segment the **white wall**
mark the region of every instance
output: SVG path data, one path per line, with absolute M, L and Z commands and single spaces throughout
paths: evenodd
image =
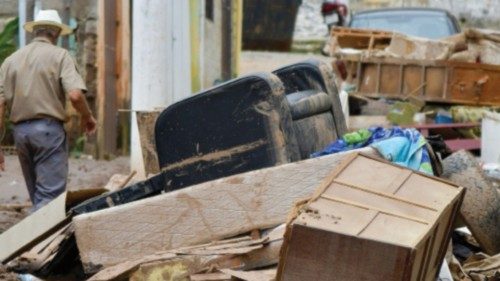
M 191 95 L 190 52 L 189 23 L 189 1 L 167 0 L 134 0 L 132 11 L 132 89 L 131 106 L 133 111 L 142 110 L 152 110 L 156 108 L 164 108 L 179 100 Z M 144 176 L 144 168 L 136 119 L 133 112 L 131 123 L 131 169 L 137 171 L 140 176 Z

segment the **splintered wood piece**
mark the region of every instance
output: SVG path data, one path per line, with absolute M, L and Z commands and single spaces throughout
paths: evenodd
M 278 261 L 279 253 L 283 240 L 284 229 L 283 225 L 274 229 L 262 239 L 254 242 L 262 246 L 258 249 L 250 249 L 241 243 L 246 241 L 238 241 L 235 239 L 227 239 L 215 244 L 214 248 L 225 244 L 228 250 L 224 253 L 220 252 L 211 252 L 208 248 L 207 244 L 193 246 L 189 248 L 193 250 L 200 249 L 204 249 L 206 252 L 202 254 L 185 253 L 185 249 L 177 249 L 143 257 L 134 260 L 130 260 L 113 266 L 108 267 L 100 271 L 89 279 L 89 281 L 106 281 L 123 280 L 127 279 L 141 268 L 147 268 L 151 269 L 155 267 L 161 269 L 167 267 L 174 267 L 177 265 L 184 265 L 185 271 L 192 273 L 206 272 L 206 270 L 233 268 L 237 267 L 243 270 L 250 270 L 269 266 L 276 265 Z M 236 249 L 247 249 L 239 253 L 234 253 Z M 208 277 L 203 274 L 197 274 L 197 278 Z

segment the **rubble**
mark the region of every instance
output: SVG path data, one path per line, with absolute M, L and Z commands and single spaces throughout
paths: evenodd
M 62 270 L 84 270 L 88 280 L 150 280 L 155 278 L 189 280 L 402 280 L 434 280 L 439 273 L 449 279 L 448 263 L 452 274 L 465 280 L 491 277 L 498 273 L 498 226 L 499 194 L 481 174 L 473 156 L 457 153 L 445 159 L 444 176 L 456 184 L 373 158 L 381 156 L 371 148 L 361 149 L 373 157 L 353 151 L 308 159 L 334 139 L 363 141 L 366 136 L 358 132 L 348 135 L 331 72 L 325 65 L 314 61 L 307 61 L 276 70 L 271 74 L 253 75 L 227 83 L 184 101 L 163 113 L 139 113 L 141 137 L 146 164 L 161 164 L 147 167 L 147 172 L 158 172 L 144 181 L 133 180 L 135 173 L 113 176 L 106 187 L 109 192 L 79 193 L 74 200 L 58 199 L 39 215 L 35 214 L 0 236 L 0 256 L 3 262 L 13 259 L 8 265 L 9 270 L 52 278 Z M 456 87 L 457 82 L 480 69 L 495 72 L 497 68 L 435 62 L 458 54 L 487 56 L 485 49 L 474 49 L 470 42 L 498 44 L 492 34 L 468 32 L 443 41 L 428 41 L 385 32 L 367 33 L 343 30 L 337 41 L 356 48 L 340 55 L 353 58 L 350 73 L 358 78 L 359 93 L 349 94 L 368 101 L 363 91 L 373 94 L 388 93 L 391 98 L 403 97 L 415 112 L 424 111 L 425 100 L 464 99 L 457 92 L 488 88 L 495 79 L 476 74 L 473 86 L 465 83 L 465 90 Z M 453 257 L 451 249 L 445 263 L 443 261 L 458 210 L 479 243 L 477 251 L 484 250 L 489 256 L 475 252 L 467 256 L 470 260 Z M 219 113 L 219 107 L 211 107 L 214 113 L 195 124 L 189 118 L 195 100 L 206 106 L 216 95 L 233 98 L 234 111 Z M 415 159 L 424 163 L 429 174 L 441 175 L 440 160 L 422 136 L 417 143 L 430 154 L 417 153 Z M 365 130 L 371 123 L 389 127 L 385 116 L 351 118 L 352 125 Z M 263 130 L 258 137 L 226 145 L 222 141 L 238 132 L 249 132 L 248 137 L 257 129 Z M 393 147 L 408 148 L 405 143 L 389 142 L 390 149 L 383 156 L 396 163 L 401 163 Z M 259 99 L 249 102 L 258 87 L 268 89 Z M 464 69 L 469 71 L 455 76 L 447 76 L 451 70 L 458 72 Z M 226 121 L 236 114 L 240 116 L 233 123 Z M 222 119 L 228 128 L 218 129 Z M 377 106 L 382 112 L 387 104 L 382 103 Z M 190 121 L 183 125 L 176 118 Z M 16 211 L 27 206 L 12 206 Z M 467 191 L 461 207 L 464 187 Z M 154 147 L 162 147 L 159 155 Z M 207 113 L 199 109 L 200 116 Z
M 370 45 L 375 42 L 374 31 L 370 30 L 341 28 L 332 30 L 331 37 L 332 46 L 330 51 L 338 77 L 356 85 L 354 93 L 367 97 L 380 98 L 401 99 L 425 84 L 415 95 L 428 102 L 436 102 L 457 104 L 495 106 L 500 105 L 496 97 L 497 81 L 500 81 L 500 62 L 498 56 L 500 49 L 499 34 L 477 29 L 467 29 L 461 34 L 440 40 L 434 40 L 411 37 L 395 33 L 391 33 L 388 40 L 377 48 Z M 339 61 L 345 65 L 343 70 L 338 67 Z M 371 44 L 364 44 L 367 39 Z
M 104 269 L 92 276 L 88 281 L 104 281 L 121 280 L 128 277 L 150 275 L 148 272 L 155 271 L 168 271 L 170 277 L 173 271 L 177 271 L 176 274 L 185 276 L 190 275 L 196 275 L 199 279 L 201 274 L 210 274 L 211 270 L 216 268 L 221 270 L 231 268 L 237 268 L 241 270 L 250 270 L 265 266 L 278 264 L 279 252 L 283 240 L 284 224 L 272 230 L 262 238 L 256 239 L 246 236 L 214 242 L 207 244 L 161 252 L 134 260 L 130 260 Z
M 407 59 L 412 60 L 443 60 L 447 58 L 454 47 L 452 43 L 424 39 L 418 38 L 414 38 L 400 34 L 394 33 L 391 38 L 389 46 L 385 50 L 387 56 Z

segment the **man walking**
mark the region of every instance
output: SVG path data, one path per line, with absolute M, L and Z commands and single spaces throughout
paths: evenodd
M 19 158 L 29 194 L 33 205 L 33 210 L 37 210 L 65 191 L 68 171 L 68 148 L 63 124 L 67 119 L 65 105 L 67 97 L 81 116 L 81 125 L 86 134 L 94 134 L 96 127 L 96 122 L 89 108 L 84 95 L 86 89 L 83 80 L 77 71 L 74 61 L 66 50 L 55 46 L 60 35 L 69 35 L 72 31 L 67 25 L 63 25 L 56 10 L 41 10 L 33 22 L 29 22 L 24 25 L 25 30 L 34 34 L 35 39 L 28 45 L 17 51 L 5 60 L 0 69 L 0 130 L 4 126 L 3 122 L 6 105 L 10 108 L 10 120 L 14 125 L 13 134 Z M 4 160 L 3 155 L 0 151 L 0 170 L 4 170 Z

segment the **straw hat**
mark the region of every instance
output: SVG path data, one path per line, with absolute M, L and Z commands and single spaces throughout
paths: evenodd
M 60 35 L 67 35 L 72 33 L 72 29 L 68 26 L 62 23 L 60 16 L 56 10 L 40 10 L 36 16 L 34 21 L 28 22 L 24 24 L 24 29 L 29 32 L 33 32 L 34 27 L 42 25 L 47 25 L 57 27 L 61 29 Z

